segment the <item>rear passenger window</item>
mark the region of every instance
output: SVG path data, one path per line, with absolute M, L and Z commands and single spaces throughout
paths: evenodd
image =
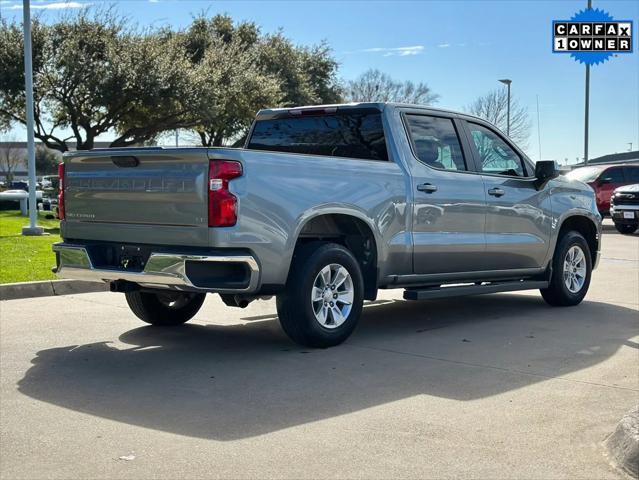
M 460 143 L 453 121 L 447 118 L 419 115 L 405 115 L 410 138 L 415 154 L 420 161 L 433 168 L 456 171 L 463 171 L 467 170 Z
M 381 115 L 378 111 L 372 112 L 350 112 L 309 116 L 302 116 L 260 120 L 256 120 L 247 148 L 251 149 L 353 158 L 373 160 L 388 160 L 386 145 Z

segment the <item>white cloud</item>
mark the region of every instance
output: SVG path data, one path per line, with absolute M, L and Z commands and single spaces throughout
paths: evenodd
M 404 56 L 417 55 L 423 53 L 425 47 L 422 45 L 416 45 L 418 46 L 395 47 L 391 48 L 383 47 L 379 47 L 364 49 L 360 52 L 373 53 L 381 53 L 385 56 Z
M 58 2 L 39 4 L 32 4 L 30 8 L 34 10 L 56 10 L 69 9 L 82 8 L 90 5 L 90 3 L 82 3 L 75 1 L 62 1 Z M 13 10 L 18 10 L 23 8 L 22 4 L 15 4 L 8 9 Z
M 448 43 L 443 43 L 436 46 L 439 48 L 446 48 L 450 47 L 450 44 Z

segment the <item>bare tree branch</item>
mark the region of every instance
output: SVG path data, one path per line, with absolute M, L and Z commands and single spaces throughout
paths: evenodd
M 466 108 L 467 112 L 483 119 L 498 127 L 502 132 L 506 133 L 507 129 L 507 119 L 508 97 L 506 88 L 501 88 L 490 92 L 485 95 L 480 97 L 474 102 Z M 531 124 L 527 109 L 519 105 L 518 101 L 511 96 L 510 121 L 510 138 L 522 148 L 526 148 L 528 139 L 530 135 Z
M 355 80 L 347 82 L 344 88 L 344 94 L 347 101 L 354 102 L 394 102 L 426 105 L 438 102 L 439 95 L 433 93 L 428 85 L 421 82 L 417 84 L 410 81 L 401 82 L 394 80 L 387 74 L 375 69 L 370 69 L 362 74 Z

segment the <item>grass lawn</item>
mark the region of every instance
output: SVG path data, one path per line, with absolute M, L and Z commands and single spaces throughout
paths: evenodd
M 40 280 L 55 279 L 55 275 L 51 271 L 51 267 L 55 266 L 55 256 L 51 248 L 52 244 L 60 241 L 59 230 L 59 221 L 55 219 L 46 219 L 45 215 L 53 212 L 39 212 L 38 225 L 44 228 L 49 235 L 35 237 L 21 236 L 22 227 L 28 225 L 29 221 L 28 217 L 22 217 L 19 211 L 0 211 L 0 283 L 8 283 Z

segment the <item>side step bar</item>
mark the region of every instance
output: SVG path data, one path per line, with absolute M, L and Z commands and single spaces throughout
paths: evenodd
M 405 289 L 403 297 L 407 300 L 421 300 L 450 297 L 505 292 L 548 288 L 549 281 L 531 281 L 486 282 L 472 285 L 446 286 Z

